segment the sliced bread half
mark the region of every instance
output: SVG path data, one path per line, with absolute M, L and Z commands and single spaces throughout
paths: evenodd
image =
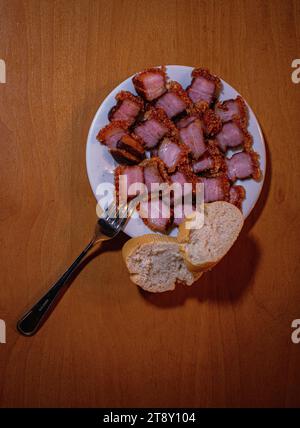
M 131 280 L 145 290 L 152 292 L 163 292 L 173 290 L 178 282 L 190 285 L 200 277 L 203 273 L 192 272 L 188 269 L 184 261 L 183 255 L 180 250 L 176 238 L 168 237 L 159 235 L 149 234 L 143 236 L 131 239 L 124 245 L 122 252 L 125 262 L 129 271 Z
M 239 209 L 228 202 L 219 201 L 204 205 L 204 223 L 202 227 L 198 229 L 189 229 L 187 223 L 192 220 L 186 219 L 179 227 L 179 231 L 177 239 L 180 244 L 180 248 L 188 267 L 191 271 L 204 271 L 213 267 L 229 250 L 237 238 L 242 228 L 244 221 L 243 215 Z

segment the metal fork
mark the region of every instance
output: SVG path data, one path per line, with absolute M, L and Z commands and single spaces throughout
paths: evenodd
M 79 266 L 84 257 L 86 256 L 95 245 L 102 241 L 114 238 L 119 232 L 123 230 L 127 221 L 132 214 L 137 203 L 139 202 L 140 198 L 135 198 L 136 200 L 131 201 L 130 204 L 124 203 L 120 205 L 117 210 L 115 203 L 113 202 L 105 213 L 105 216 L 97 221 L 93 238 L 91 240 L 82 252 L 51 288 L 41 298 L 17 323 L 17 328 L 20 333 L 27 336 L 33 336 L 39 329 L 57 303 L 69 279 Z

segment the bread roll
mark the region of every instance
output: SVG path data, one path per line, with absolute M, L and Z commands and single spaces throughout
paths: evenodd
M 230 203 L 220 201 L 204 205 L 204 225 L 198 229 L 188 229 L 188 222 L 194 221 L 193 216 L 180 224 L 177 238 L 170 237 L 154 234 L 150 234 L 131 239 L 124 245 L 122 253 L 129 272 L 131 280 L 145 290 L 151 292 L 161 292 L 173 290 L 178 282 L 189 285 L 199 279 L 203 272 L 213 267 L 229 250 L 237 238 L 243 225 L 244 220 L 241 211 Z
M 243 215 L 239 209 L 228 202 L 219 201 L 204 205 L 204 223 L 202 227 L 198 229 L 188 229 L 187 223 L 191 220 L 187 219 L 179 226 L 178 241 L 185 260 L 188 267 L 191 271 L 205 271 L 211 268 L 220 261 L 233 245 L 239 234 L 242 228 L 244 221 Z
M 168 237 L 160 235 L 149 234 L 143 236 L 131 239 L 124 245 L 122 252 L 125 262 L 129 271 L 131 280 L 145 290 L 152 292 L 163 292 L 173 290 L 178 282 L 188 285 L 190 285 L 200 277 L 201 273 L 190 272 L 185 263 L 176 238 Z

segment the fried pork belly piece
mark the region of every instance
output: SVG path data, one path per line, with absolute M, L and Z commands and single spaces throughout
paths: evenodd
M 138 137 L 134 136 L 130 136 L 128 133 L 128 122 L 122 121 L 114 121 L 101 129 L 97 137 L 98 140 L 109 148 L 112 155 L 117 162 L 122 164 L 126 164 L 130 165 L 137 164 L 145 157 L 145 150 L 143 145 L 141 141 Z
M 123 135 L 127 134 L 128 132 L 127 130 L 129 125 L 128 122 L 124 121 L 115 121 L 102 128 L 100 131 L 97 136 L 97 138 L 100 142 L 101 143 L 105 145 L 109 148 L 111 149 L 115 149 L 117 148 L 117 144 L 120 139 Z
M 142 110 L 144 105 L 143 101 L 140 97 L 136 96 L 131 93 L 127 91 L 121 91 L 116 95 L 115 99 L 117 100 L 117 104 L 112 108 L 108 114 L 108 117 L 111 122 L 117 120 L 126 121 L 129 125 L 133 124 Z
M 222 126 L 222 122 L 220 118 L 215 114 L 214 110 L 209 108 L 203 112 L 199 110 L 196 106 L 189 108 L 189 113 L 176 121 L 176 127 L 179 129 L 186 127 L 197 119 L 199 119 L 202 121 L 203 129 L 204 133 L 207 138 L 210 138 L 216 135 L 221 130 Z
M 178 168 L 176 172 L 170 175 L 171 184 L 172 183 L 179 183 L 182 187 L 182 195 L 187 195 L 189 192 L 188 187 L 183 186 L 186 183 L 191 183 L 192 185 L 192 192 L 195 193 L 196 188 L 196 184 L 199 183 L 199 177 L 196 176 L 191 169 L 190 165 L 188 164 L 183 164 L 178 167 Z
M 164 162 L 168 169 L 169 174 L 170 173 L 174 172 L 179 165 L 187 162 L 189 150 L 186 146 L 178 142 L 178 140 L 173 137 L 167 137 L 162 140 L 159 146 L 158 151 L 158 157 Z
M 187 110 L 192 105 L 191 101 L 182 87 L 178 82 L 173 81 L 167 84 L 168 92 L 161 96 L 156 102 L 155 106 L 163 109 L 169 118 L 172 118 Z
M 218 102 L 215 107 L 215 112 L 218 117 L 224 122 L 228 122 L 234 119 L 239 119 L 243 126 L 246 126 L 247 122 L 247 107 L 244 101 L 240 95 L 236 99 L 232 99 L 226 100 L 222 102 Z
M 192 123 L 197 119 L 202 120 L 203 130 L 206 137 L 210 138 L 216 135 L 222 128 L 222 122 L 220 118 L 215 114 L 214 110 L 208 109 L 204 112 L 199 111 L 197 108 L 193 107 L 193 108 L 189 109 L 189 114 L 188 114 L 176 121 L 176 127 L 179 129 L 187 127 L 188 125 Z
M 143 167 L 138 165 L 132 166 L 125 166 L 121 165 L 116 168 L 114 172 L 115 181 L 115 185 L 117 200 L 118 202 L 120 195 L 120 176 L 126 176 L 127 180 L 127 191 L 128 191 L 130 187 L 132 184 L 139 183 L 144 183 L 144 180 Z M 135 197 L 139 192 L 136 192 L 136 193 L 132 195 L 128 195 L 128 192 L 127 193 L 127 200 L 129 200 Z M 125 199 L 125 195 L 122 195 L 124 199 Z
M 193 187 L 193 191 L 195 192 L 197 182 L 198 183 L 203 183 L 204 187 L 204 203 L 212 202 L 220 200 L 228 201 L 229 197 L 230 183 L 228 177 L 224 174 L 220 175 L 216 177 L 199 177 L 194 174 L 187 168 L 181 168 L 174 174 L 170 176 L 172 182 L 176 182 L 184 186 L 184 183 L 192 183 Z M 187 190 L 182 193 L 186 194 Z
M 145 114 L 144 120 L 135 127 L 133 131 L 135 135 L 136 135 L 142 139 L 147 150 L 155 147 L 159 142 L 162 138 L 166 136 L 177 135 L 177 130 L 175 126 L 172 121 L 168 118 L 166 114 L 162 109 L 150 107 Z
M 234 205 L 241 209 L 242 203 L 245 198 L 246 193 L 244 187 L 239 185 L 235 185 L 230 187 L 229 198 L 229 202 Z
M 121 149 L 110 149 L 110 152 L 114 159 L 120 164 L 130 165 L 134 165 L 138 164 L 141 160 L 140 158 L 125 150 Z
M 186 214 L 191 214 L 195 208 L 192 203 L 191 203 L 186 200 L 186 196 L 190 195 L 194 199 L 193 197 L 197 189 L 196 186 L 199 181 L 198 177 L 192 172 L 188 164 L 179 167 L 177 171 L 174 174 L 170 175 L 171 181 L 173 183 L 177 183 L 181 185 L 182 193 L 182 198 L 176 198 L 176 194 L 174 194 L 174 201 L 173 199 L 174 207 L 174 226 L 178 226 L 184 219 Z M 190 183 L 191 187 L 187 187 L 186 183 Z M 192 190 L 192 195 L 189 194 Z
M 117 148 L 120 149 L 125 150 L 139 159 L 139 161 L 143 160 L 145 157 L 145 149 L 143 143 L 139 137 L 130 135 L 124 134 L 117 143 Z
M 194 69 L 192 73 L 192 81 L 190 86 L 186 90 L 191 100 L 195 104 L 203 111 L 207 109 L 217 96 L 217 93 L 221 86 L 221 83 L 219 78 L 211 74 L 210 74 L 209 70 L 200 68 L 198 69 Z
M 183 170 L 182 171 L 178 171 L 171 175 L 170 178 L 172 183 L 178 183 L 182 185 L 182 186 L 186 183 L 190 182 L 189 179 L 189 174 L 185 174 L 187 173 Z
M 204 201 L 205 203 L 217 201 L 228 201 L 229 197 L 229 193 L 230 187 L 229 179 L 224 175 L 219 175 L 221 176 L 211 178 L 201 177 L 200 180 L 204 185 Z
M 144 160 L 140 165 L 143 167 L 144 175 L 144 182 L 147 186 L 148 192 L 151 192 L 151 184 L 160 184 L 165 182 L 170 184 L 170 179 L 168 175 L 166 167 L 163 161 L 156 157 L 152 157 L 154 158 Z
M 252 178 L 258 181 L 261 175 L 258 158 L 259 156 L 258 154 L 252 151 L 248 152 L 243 151 L 235 154 L 230 158 L 226 158 L 227 171 L 227 175 L 229 179 L 233 182 L 237 180 L 237 179 L 241 179 Z
M 194 162 L 192 166 L 195 173 L 201 173 L 208 170 L 212 169 L 214 166 L 214 159 L 207 153 L 205 153 L 199 160 Z
M 226 166 L 225 162 L 224 157 L 221 153 L 217 145 L 216 141 L 210 139 L 207 144 L 207 150 L 204 155 L 192 164 L 192 168 L 195 173 L 205 173 L 210 176 L 215 176 L 221 172 L 226 170 Z
M 168 174 L 164 163 L 161 159 L 157 158 L 145 159 L 140 165 L 143 167 L 144 179 L 144 183 L 146 184 L 149 194 L 149 200 L 141 202 L 140 207 L 140 213 L 145 213 L 145 210 L 149 208 L 148 215 L 144 218 L 142 218 L 146 216 L 141 215 L 142 219 L 146 225 L 155 231 L 166 232 L 172 222 L 172 211 L 166 216 L 163 215 L 164 210 L 162 209 L 164 208 L 160 200 L 160 205 L 154 205 L 156 215 L 151 219 L 150 203 L 151 199 L 151 192 L 155 190 L 151 184 L 160 184 L 165 183 L 170 184 L 170 178 Z M 153 198 L 154 200 L 158 198 Z
M 229 148 L 236 148 L 241 146 L 245 148 L 246 150 L 250 150 L 252 144 L 252 140 L 250 135 L 247 131 L 241 124 L 239 120 L 234 119 L 232 121 L 224 123 L 221 131 L 215 137 L 219 147 L 224 152 Z
M 133 137 L 126 134 L 121 136 L 120 140 L 117 143 L 117 147 L 114 149 L 110 149 L 111 154 L 118 163 L 123 164 L 130 165 L 134 165 L 140 163 L 145 157 L 145 149 L 143 145 L 137 137 Z
M 220 150 L 215 140 L 208 140 L 207 145 L 207 149 L 205 153 L 197 160 L 192 163 L 192 168 L 194 173 L 199 174 L 204 173 L 209 176 L 212 177 L 221 173 L 225 172 L 227 168 L 226 165 L 223 154 L 221 154 Z
M 205 135 L 208 137 L 212 137 L 214 136 L 221 131 L 222 127 L 222 122 L 220 118 L 215 114 L 214 110 L 210 109 L 209 109 L 204 112 L 203 117 L 203 122 Z
M 141 217 L 143 221 L 151 230 L 156 231 L 163 233 L 167 232 L 171 225 L 173 220 L 173 212 L 172 208 L 167 206 L 162 200 L 158 200 L 156 199 L 151 201 L 151 200 L 141 202 L 139 208 L 140 217 Z
M 134 137 L 126 134 L 121 136 L 120 140 L 116 143 L 116 148 L 110 148 L 110 152 L 116 161 L 121 164 L 126 164 L 131 165 L 140 163 L 145 157 L 145 151 L 144 147 L 142 143 L 138 137 Z
M 165 67 L 161 67 L 159 68 L 150 68 L 134 76 L 132 80 L 137 93 L 141 96 L 147 101 L 152 101 L 158 98 L 162 95 L 167 91 L 166 83 L 167 81 L 167 77 Z
M 203 155 L 207 148 L 205 143 L 202 123 L 199 119 L 195 119 L 194 121 L 189 124 L 185 127 L 180 129 L 179 132 L 181 142 L 187 146 L 189 150 L 192 157 L 197 160 L 201 155 Z
M 180 120 L 176 121 L 176 127 L 179 129 L 187 127 L 187 126 L 195 121 L 198 117 L 196 114 L 190 114 L 192 115 L 187 115 L 181 118 Z

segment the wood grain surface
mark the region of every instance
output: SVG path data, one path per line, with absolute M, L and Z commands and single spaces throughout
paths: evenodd
M 6 321 L 7 344 L 0 344 L 0 402 L 2 407 L 143 406 L 300 406 L 300 346 L 291 342 L 291 321 L 300 317 L 300 229 L 299 225 L 300 193 L 300 86 L 291 81 L 292 59 L 300 57 L 300 1 L 290 1 L 107 0 L 101 1 L 74 0 L 0 0 L 0 58 L 6 60 L 7 84 L 0 84 L 0 166 L 1 176 L 0 209 L 1 245 L 0 318 Z M 162 295 L 145 294 L 130 282 L 120 251 L 127 238 L 123 235 L 96 252 L 75 279 L 57 308 L 41 331 L 33 338 L 20 337 L 15 328 L 18 317 L 56 279 L 89 240 L 95 221 L 95 203 L 86 174 L 85 151 L 87 133 L 94 114 L 104 97 L 121 81 L 136 71 L 158 64 L 176 64 L 208 67 L 240 91 L 253 108 L 263 128 L 268 148 L 268 168 L 263 193 L 238 242 L 218 266 L 190 288 L 178 287 L 175 292 Z

